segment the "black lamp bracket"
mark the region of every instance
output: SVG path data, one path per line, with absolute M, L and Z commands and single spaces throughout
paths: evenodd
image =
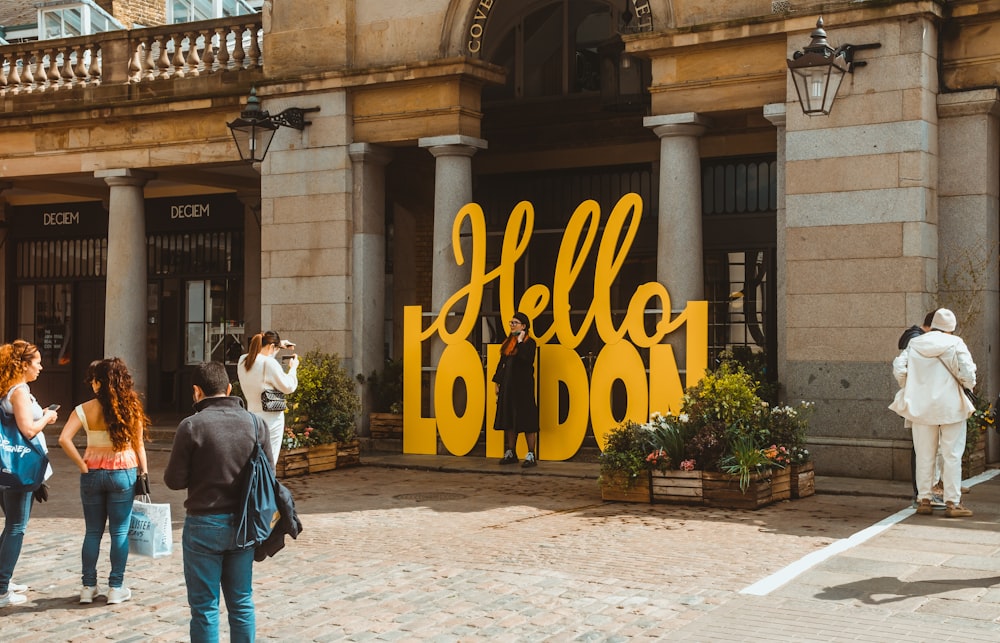
M 858 51 L 876 49 L 881 48 L 881 43 L 868 43 L 859 45 L 847 44 L 842 45 L 836 50 L 837 54 L 844 53 L 844 59 L 848 64 L 848 72 L 853 73 L 855 67 L 862 67 L 867 65 L 867 61 L 854 61 L 854 53 Z
M 312 123 L 304 119 L 304 114 L 319 111 L 321 107 L 315 107 L 311 108 L 288 108 L 273 116 L 270 116 L 270 120 L 277 125 L 293 128 L 302 131 L 306 125 Z

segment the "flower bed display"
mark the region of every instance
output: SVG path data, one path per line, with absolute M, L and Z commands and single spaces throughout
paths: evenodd
M 812 468 L 805 444 L 812 404 L 804 401 L 794 405 L 772 405 L 757 396 L 759 384 L 731 355 L 684 393 L 680 414 L 653 412 L 648 421 L 642 424 L 627 420 L 598 438 L 602 448 L 600 478 L 603 498 L 609 500 L 674 503 L 752 509 L 793 498 L 793 486 L 797 498 L 814 493 Z M 621 480 L 633 481 L 633 485 L 611 484 Z M 648 499 L 644 484 L 649 481 Z

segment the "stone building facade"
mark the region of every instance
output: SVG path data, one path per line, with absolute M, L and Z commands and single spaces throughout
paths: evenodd
M 27 334 L 48 346 L 46 380 L 64 404 L 79 401 L 78 370 L 92 356 L 119 354 L 136 366 L 154 407 L 183 408 L 187 365 L 201 359 L 230 357 L 253 331 L 273 328 L 308 348 L 339 353 L 353 372 L 368 373 L 403 353 L 403 306 L 437 312 L 469 278 L 453 257 L 451 224 L 462 205 L 474 200 L 484 208 L 489 261 L 497 261 L 507 216 L 522 198 L 535 204 L 538 231 L 515 277 L 515 295 L 551 278 L 558 244 L 577 205 L 594 198 L 605 217 L 624 192 L 643 196 L 644 216 L 611 298 L 620 315 L 638 283 L 664 283 L 676 312 L 690 301 L 708 300 L 710 359 L 727 347 L 753 356 L 784 399 L 816 402 L 810 442 L 820 474 L 908 478 L 910 438 L 887 406 L 895 390 L 889 367 L 900 332 L 939 304 L 955 308 L 988 396 L 1000 386 L 992 343 L 1000 330 L 998 291 L 1000 2 L 771 2 L 692 0 L 446 0 L 366 2 L 335 0 L 321 3 L 265 2 L 260 15 L 0 48 L 0 211 L 6 221 L 1 306 L 4 339 Z M 821 14 L 830 44 L 880 44 L 855 55 L 866 63 L 847 76 L 829 116 L 803 115 L 786 64 L 808 42 Z M 259 168 L 240 163 L 226 123 L 237 117 L 252 86 L 271 115 L 288 108 L 310 108 L 304 130 L 281 128 Z M 475 338 L 477 349 L 496 341 L 504 326 L 496 290 L 487 291 Z M 572 310 L 586 310 L 593 271 L 569 297 Z M 600 350 L 596 337 L 587 337 L 577 348 L 584 363 Z M 1000 446 L 991 435 L 990 459 L 1000 457 Z

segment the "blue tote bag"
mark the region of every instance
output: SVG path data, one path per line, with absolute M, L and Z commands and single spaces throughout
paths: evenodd
M 36 438 L 31 440 L 26 439 L 18 429 L 13 417 L 0 410 L 0 487 L 5 487 L 15 491 L 34 491 L 43 483 L 49 462 L 47 454 Z
M 266 540 L 280 517 L 277 504 L 277 481 L 272 464 L 261 444 L 259 435 L 262 423 L 255 414 L 250 413 L 254 423 L 255 445 L 244 473 L 240 519 L 234 537 L 234 547 L 240 549 L 255 548 Z

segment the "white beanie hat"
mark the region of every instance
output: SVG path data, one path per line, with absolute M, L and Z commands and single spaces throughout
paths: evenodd
M 931 324 L 932 329 L 949 332 L 953 332 L 957 325 L 954 313 L 948 309 L 944 308 L 939 308 L 934 315 L 932 325 Z

